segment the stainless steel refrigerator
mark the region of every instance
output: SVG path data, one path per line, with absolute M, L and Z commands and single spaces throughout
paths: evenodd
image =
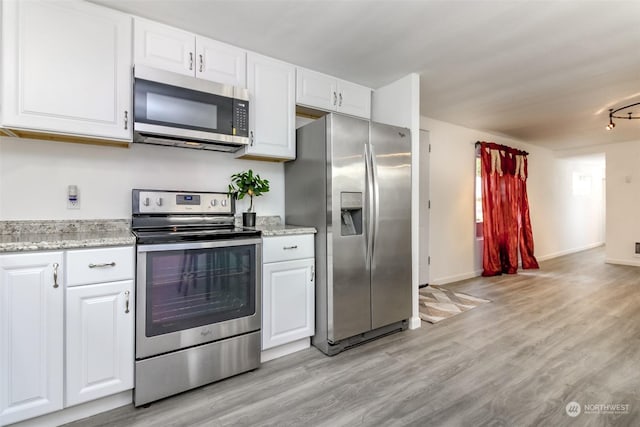
M 406 329 L 412 313 L 411 270 L 411 139 L 409 130 L 336 114 L 330 114 L 297 129 L 297 159 L 285 164 L 285 210 L 287 223 L 316 227 L 318 232 L 315 238 L 316 270 L 316 331 L 311 343 L 326 354 L 333 355 L 347 348 L 398 330 Z

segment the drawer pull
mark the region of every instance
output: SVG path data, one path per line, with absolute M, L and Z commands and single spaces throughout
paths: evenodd
M 128 313 L 130 312 L 129 307 L 130 302 L 129 301 L 129 297 L 130 293 L 127 289 L 127 291 L 125 291 L 126 300 L 125 303 L 125 313 L 129 314 Z
M 93 269 L 94 268 L 115 267 L 116 265 L 115 261 L 110 263 L 106 263 L 96 264 L 90 263 L 88 266 L 88 267 Z
M 285 246 L 284 245 L 283 250 L 291 250 L 296 249 L 299 247 L 296 245 L 292 245 L 294 246 Z
M 59 264 L 57 263 L 53 263 L 53 277 L 54 283 L 53 288 L 57 288 L 59 287 L 58 280 L 58 272 Z

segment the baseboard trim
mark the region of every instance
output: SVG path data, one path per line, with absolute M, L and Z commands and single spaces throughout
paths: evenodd
M 602 246 L 606 243 L 603 242 L 597 242 L 580 247 L 565 250 L 545 255 L 540 256 L 536 256 L 538 261 L 544 261 L 571 254 L 591 249 Z
M 133 401 L 132 390 L 128 390 L 123 392 L 88 402 L 63 409 L 59 411 L 33 418 L 11 425 L 11 427 L 28 427 L 57 426 L 79 420 L 85 418 L 120 407 L 132 404 Z
M 421 327 L 421 320 L 419 316 L 414 316 L 409 319 L 409 329 L 411 330 L 416 329 Z
M 640 260 L 638 261 L 627 260 L 623 259 L 619 259 L 605 258 L 605 263 L 610 264 L 621 265 L 639 267 L 640 265 Z
M 464 273 L 462 274 L 449 276 L 432 280 L 430 280 L 430 284 L 435 285 L 442 285 L 459 281 L 477 277 L 481 275 L 482 270 L 476 270 L 476 271 Z
M 264 350 L 261 352 L 261 356 L 260 358 L 262 363 L 296 352 L 310 347 L 310 337 L 305 338 L 275 347 Z

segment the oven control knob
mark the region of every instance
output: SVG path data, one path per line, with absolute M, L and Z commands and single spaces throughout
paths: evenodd
M 157 206 L 162 206 L 163 203 L 163 199 L 162 198 L 158 198 L 156 201 Z
M 211 199 L 211 206 L 215 207 L 216 205 L 217 207 L 218 201 L 217 199 L 213 199 L 212 201 Z
M 221 200 L 221 205 L 222 207 L 226 207 L 227 205 L 227 201 L 228 200 L 225 199 Z
M 147 197 L 146 197 L 143 202 L 144 207 L 145 206 L 149 206 L 150 204 L 150 199 Z

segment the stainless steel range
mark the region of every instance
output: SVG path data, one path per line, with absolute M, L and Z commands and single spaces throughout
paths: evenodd
M 225 193 L 142 190 L 134 189 L 132 193 L 132 228 L 137 239 L 136 308 L 136 351 L 134 404 L 139 406 L 196 387 L 256 368 L 260 365 L 261 285 L 261 237 L 259 231 L 234 227 L 235 202 Z

